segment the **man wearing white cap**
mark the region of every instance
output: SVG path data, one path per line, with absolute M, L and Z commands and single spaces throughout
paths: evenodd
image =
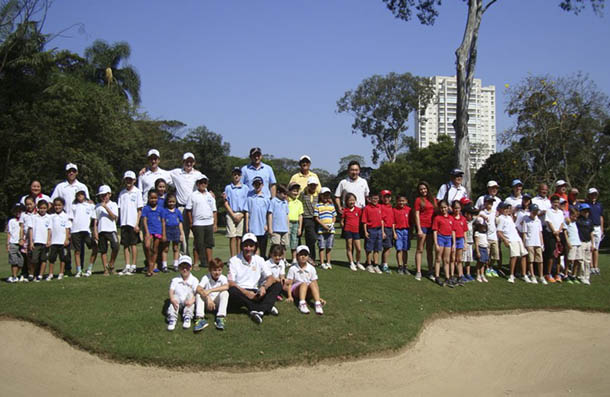
M 148 195 L 148 191 L 154 187 L 157 180 L 162 179 L 169 185 L 173 185 L 172 178 L 170 172 L 159 167 L 160 161 L 160 152 L 156 149 L 149 149 L 147 156 L 149 163 L 149 167 L 144 172 L 140 172 L 140 175 L 138 179 L 138 187 L 142 193 L 144 204 L 147 204 Z
M 348 165 L 348 176 L 340 182 L 335 191 L 335 202 L 338 212 L 342 214 L 345 204 L 345 198 L 348 193 L 353 193 L 356 197 L 356 206 L 359 208 L 364 208 L 370 191 L 367 181 L 359 176 L 361 168 L 359 162 L 352 160 Z M 313 256 L 313 250 L 312 252 L 312 258 Z
M 64 198 L 65 204 L 65 209 L 66 213 L 71 214 L 72 212 L 72 205 L 77 192 L 81 190 L 85 192 L 85 197 L 89 200 L 90 196 L 87 186 L 77 180 L 78 169 L 77 164 L 69 163 L 65 165 L 66 176 L 66 180 L 58 184 L 53 191 L 51 198 L 51 201 L 58 197 Z
M 511 204 L 511 215 L 515 213 L 518 207 L 522 202 L 523 196 L 522 198 L 523 182 L 519 179 L 514 179 L 511 184 L 512 194 L 504 200 L 504 203 Z
M 310 156 L 306 155 L 302 155 L 299 160 L 300 171 L 292 176 L 289 182 L 288 186 L 295 184 L 295 183 L 299 185 L 299 194 L 305 189 L 309 178 L 317 178 L 317 188 L 316 193 L 320 193 L 319 192 L 321 188 L 321 184 L 318 176 L 314 172 L 310 170 L 311 166 L 311 160 Z
M 467 192 L 464 186 L 462 185 L 464 172 L 458 168 L 454 168 L 450 173 L 450 182 L 442 185 L 439 189 L 437 196 L 437 200 L 445 200 L 448 204 L 450 208 L 452 205 L 453 201 L 458 201 L 467 196 Z
M 588 203 L 590 207 L 590 218 L 594 226 L 592 246 L 592 252 L 591 273 L 599 275 L 600 274 L 599 265 L 599 250 L 600 244 L 604 237 L 604 226 L 603 205 L 598 201 L 599 195 L 598 190 L 594 187 L 588 189 L 586 203 Z
M 282 287 L 280 283 L 276 282 L 269 268 L 265 265 L 265 261 L 262 257 L 255 254 L 257 247 L 257 239 L 255 235 L 251 233 L 247 233 L 242 237 L 241 246 L 241 252 L 237 255 L 229 259 L 228 265 L 229 269 L 227 278 L 229 282 L 229 304 L 241 307 L 245 306 L 249 313 L 251 319 L 258 324 L 262 323 L 264 314 L 268 313 L 278 315 L 279 311 L 274 306 L 281 291 Z M 262 284 L 259 281 L 264 280 Z
M 262 163 L 262 150 L 258 147 L 254 147 L 250 149 L 249 156 L 251 160 L 251 163 L 242 167 L 242 177 L 241 182 L 248 187 L 251 194 L 255 190 L 253 183 L 255 177 L 260 177 L 263 181 L 263 188 L 262 192 L 266 199 L 276 196 L 276 183 L 277 183 L 272 166 Z
M 125 264 L 125 268 L 118 274 L 125 275 L 135 274 L 137 261 L 137 247 L 140 221 L 143 205 L 143 200 L 140 190 L 135 186 L 136 176 L 133 171 L 125 171 L 123 179 L 125 187 L 119 194 L 118 201 L 121 236 L 121 244 L 124 248 Z
M 502 202 L 501 198 L 497 196 L 499 186 L 497 182 L 493 180 L 489 180 L 487 184 L 487 188 L 488 194 L 486 195 L 482 195 L 476 200 L 475 207 L 480 210 L 484 209 L 485 205 L 484 200 L 487 195 L 493 197 L 494 201 L 491 210 L 495 212 L 499 203 Z
M 193 153 L 188 152 L 183 154 L 183 167 L 174 169 L 170 173 L 172 182 L 176 189 L 177 202 L 178 208 L 183 215 L 183 226 L 185 237 L 186 252 L 188 253 L 188 243 L 191 226 L 188 219 L 184 213 L 184 208 L 191 193 L 196 190 L 196 183 L 203 175 L 202 173 L 194 168 L 195 164 L 195 157 Z

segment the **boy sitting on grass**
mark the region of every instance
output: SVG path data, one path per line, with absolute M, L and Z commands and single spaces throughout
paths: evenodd
M 170 286 L 169 293 L 170 304 L 167 311 L 168 331 L 174 331 L 176 324 L 178 315 L 182 310 L 183 326 L 184 329 L 189 329 L 191 325 L 191 320 L 193 316 L 195 308 L 195 295 L 197 291 L 198 282 L 197 278 L 192 275 L 190 271 L 192 266 L 192 260 L 189 256 L 183 255 L 179 259 L 179 269 L 180 275 L 172 279 Z
M 204 317 L 206 310 L 210 312 L 216 311 L 215 327 L 219 330 L 225 330 L 225 321 L 229 296 L 228 290 L 229 286 L 227 277 L 222 274 L 224 264 L 220 258 L 216 258 L 208 262 L 209 273 L 203 276 L 199 284 L 196 289 L 197 293 L 196 298 L 196 323 L 194 327 L 194 332 L 198 332 L 204 329 L 208 324 Z

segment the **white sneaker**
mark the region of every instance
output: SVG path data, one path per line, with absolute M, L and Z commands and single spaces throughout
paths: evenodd
M 527 274 L 523 276 L 522 279 L 523 281 L 527 283 L 531 283 L 531 281 Z
M 310 310 L 308 308 L 306 303 L 305 302 L 301 302 L 299 305 L 299 311 L 304 314 L 309 314 L 310 312 Z
M 319 302 L 315 304 L 315 313 L 319 315 L 323 315 L 323 313 L 322 304 Z
M 417 272 L 415 276 L 415 280 L 420 281 L 421 281 L 422 277 L 422 276 L 421 272 Z
M 82 271 L 78 271 L 76 275 L 75 274 L 75 278 L 80 278 L 82 275 Z
M 135 265 L 131 265 L 130 272 L 131 274 L 135 274 L 136 272 L 136 265 L 134 264 Z
M 476 277 L 476 281 L 482 283 L 483 281 L 481 276 L 480 275 Z
M 18 280 L 18 282 L 24 282 L 26 283 L 30 281 L 22 275 Z
M 59 273 L 57 278 L 58 280 L 62 280 L 64 276 L 64 275 L 63 273 Z
M 38 276 L 35 278 L 34 277 L 34 282 L 40 282 L 42 280 L 42 276 L 40 275 Z
M 11 276 L 11 278 L 10 276 L 7 280 L 8 283 L 13 283 L 17 282 L 17 278 L 15 278 Z
M 85 272 L 83 276 L 86 277 L 90 277 L 92 275 L 92 271 L 91 270 L 87 270 L 86 273 Z
M 173 270 L 174 268 L 174 272 L 178 272 L 179 270 L 178 266 L 176 265 L 174 265 Z
M 356 272 L 358 270 L 357 266 L 353 263 L 351 263 L 349 268 L 351 269 L 349 270 Z
M 46 278 L 45 280 L 47 281 L 51 281 L 53 278 L 54 277 L 53 274 L 49 274 Z
M 279 315 L 279 311 L 274 305 L 270 310 L 270 314 L 275 315 L 273 316 L 277 316 Z
M 175 329 L 176 325 L 176 320 L 170 320 L 168 324 L 167 329 L 169 331 L 173 331 Z
M 374 269 L 375 273 L 380 274 L 382 274 L 382 272 L 380 268 L 378 267 L 380 266 L 374 266 Z
M 362 264 L 358 263 L 357 262 L 356 266 L 359 270 L 363 271 L 367 270 L 366 269 Z
M 325 263 L 321 263 L 320 266 L 322 269 L 327 270 L 328 270 L 327 264 Z
M 538 282 L 535 276 L 531 276 L 530 279 L 530 283 L 534 284 L 538 284 Z
M 585 285 L 589 285 L 587 286 L 591 285 L 590 280 L 588 278 L 584 278 L 580 281 Z
M 510 283 L 514 283 L 515 282 L 515 278 L 514 275 L 510 275 L 507 281 Z
M 488 281 L 488 279 L 484 276 L 486 275 L 482 275 L 481 277 L 484 283 L 487 283 Z
M 183 322 L 183 329 L 189 329 L 191 326 L 191 319 L 189 318 L 185 318 Z
M 332 269 L 332 266 L 330 262 L 328 262 L 327 265 L 327 269 L 330 270 Z
M 368 265 L 366 268 L 366 270 L 370 273 L 375 273 L 375 270 L 373 266 L 372 265 Z

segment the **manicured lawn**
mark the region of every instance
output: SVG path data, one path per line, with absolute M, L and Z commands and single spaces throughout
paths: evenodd
M 263 324 L 255 325 L 246 314 L 229 313 L 226 330 L 220 333 L 211 326 L 198 335 L 179 327 L 173 332 L 167 332 L 162 312 L 170 280 L 176 273 L 161 274 L 151 279 L 140 274 L 132 277 L 104 277 L 98 273 L 87 279 L 70 278 L 58 281 L 22 284 L 0 283 L 0 316 L 23 319 L 49 327 L 66 340 L 85 349 L 117 360 L 159 365 L 165 367 L 186 366 L 195 369 L 216 369 L 221 367 L 286 365 L 298 361 L 312 363 L 325 359 L 341 359 L 401 348 L 416 336 L 426 318 L 451 313 L 497 310 L 534 309 L 569 309 L 610 311 L 610 255 L 602 255 L 602 276 L 592 276 L 592 285 L 529 285 L 519 281 L 512 286 L 503 279 L 493 279 L 487 284 L 471 283 L 456 289 L 441 288 L 427 280 L 416 282 L 412 276 L 376 275 L 363 272 L 352 273 L 346 266 L 343 240 L 338 239 L 334 252 L 335 264 L 331 271 L 319 270 L 322 297 L 327 300 L 324 316 L 300 315 L 294 306 L 283 302 L 278 303 L 280 317 L 265 316 Z M 215 254 L 224 260 L 228 259 L 228 242 L 222 234 L 217 234 Z M 6 253 L 0 257 L 0 277 L 5 278 L 10 274 Z M 120 253 L 117 268 L 122 268 L 124 256 Z M 206 271 L 200 270 L 194 273 L 199 279 Z M 5 244 L 6 234 L 0 234 L 0 243 Z M 412 270 L 414 249 L 408 261 Z M 99 257 L 95 270 L 101 269 Z

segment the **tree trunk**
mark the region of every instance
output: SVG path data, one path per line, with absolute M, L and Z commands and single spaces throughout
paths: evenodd
M 464 172 L 463 184 L 469 193 L 471 188 L 470 155 L 470 149 L 468 129 L 468 107 L 470 94 L 473 81 L 477 55 L 477 41 L 480 24 L 484 10 L 483 5 L 483 0 L 468 0 L 468 13 L 467 22 L 462 42 L 460 46 L 456 51 L 457 107 L 457 116 L 453 123 L 456 139 L 456 144 L 455 148 L 458 165 Z

